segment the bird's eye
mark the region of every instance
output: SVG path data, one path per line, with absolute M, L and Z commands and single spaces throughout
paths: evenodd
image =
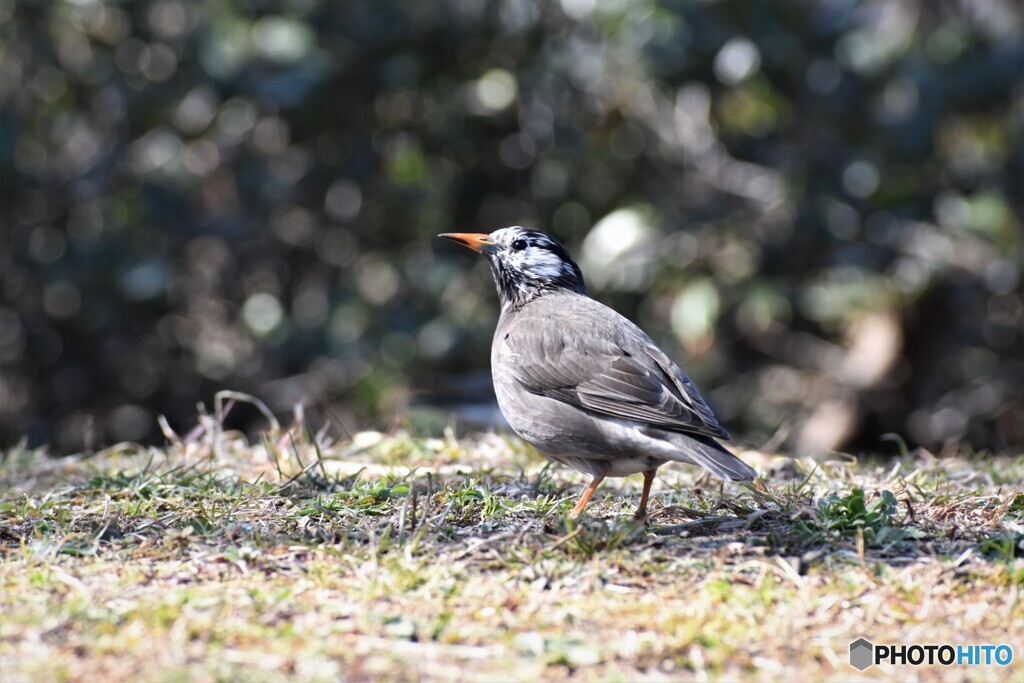
M 522 251 L 527 247 L 527 243 L 525 239 L 518 239 L 513 242 L 511 246 L 514 251 Z

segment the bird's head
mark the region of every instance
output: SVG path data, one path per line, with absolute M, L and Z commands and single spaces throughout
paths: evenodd
M 516 308 L 545 293 L 555 291 L 568 291 L 588 295 L 581 270 L 568 252 L 559 242 L 542 232 L 517 226 L 497 230 L 489 234 L 467 233 L 447 233 L 440 235 L 485 255 L 490 263 L 503 308 Z

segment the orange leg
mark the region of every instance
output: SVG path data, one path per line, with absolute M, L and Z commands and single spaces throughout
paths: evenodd
M 577 518 L 588 503 L 593 494 L 606 476 L 603 472 L 602 474 L 594 476 L 590 484 L 585 490 L 576 504 L 571 511 L 569 516 L 573 519 Z
M 657 468 L 653 468 L 644 472 L 644 485 L 639 506 L 634 516 L 635 521 L 642 521 L 646 520 L 647 514 L 647 508 L 650 490 L 656 475 Z

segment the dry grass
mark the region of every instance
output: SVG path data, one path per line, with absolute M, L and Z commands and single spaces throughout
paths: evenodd
M 8 451 L 0 467 L 0 665 L 5 683 L 42 680 L 167 681 L 506 680 L 1021 680 L 1024 663 L 1024 496 L 1021 492 L 1024 457 L 938 459 L 918 452 L 880 466 L 838 462 L 819 465 L 749 453 L 744 457 L 766 475 L 761 490 L 697 479 L 692 467 L 666 466 L 657 485 L 651 526 L 632 524 L 640 477 L 606 482 L 578 526 L 564 518 L 583 479 L 574 473 L 552 468 L 512 440 L 490 434 L 460 441 L 362 434 L 353 443 L 331 444 L 278 431 L 254 446 L 206 418 L 206 430 L 159 450 L 124 445 L 89 457 L 57 460 L 23 449 Z M 875 667 L 860 675 L 847 664 L 848 644 L 862 634 L 875 642 L 1010 643 L 1017 650 L 1011 667 Z

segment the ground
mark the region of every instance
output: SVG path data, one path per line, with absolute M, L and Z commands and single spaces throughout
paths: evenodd
M 642 478 L 607 480 L 576 524 L 565 516 L 585 478 L 554 466 L 509 436 L 415 438 L 406 433 L 364 433 L 340 443 L 278 428 L 253 444 L 205 416 L 199 429 L 161 449 L 124 445 L 93 454 L 61 459 L 25 447 L 8 450 L 0 465 L 0 680 L 29 681 L 619 680 L 1024 681 L 1024 457 L 910 452 L 895 460 L 872 462 L 841 456 L 819 463 L 754 452 L 740 454 L 764 475 L 759 485 L 720 484 L 681 464 L 661 468 L 648 525 L 632 522 Z M 1010 644 L 1015 651 L 1009 666 L 875 665 L 861 673 L 850 666 L 849 644 L 861 637 L 877 644 Z

